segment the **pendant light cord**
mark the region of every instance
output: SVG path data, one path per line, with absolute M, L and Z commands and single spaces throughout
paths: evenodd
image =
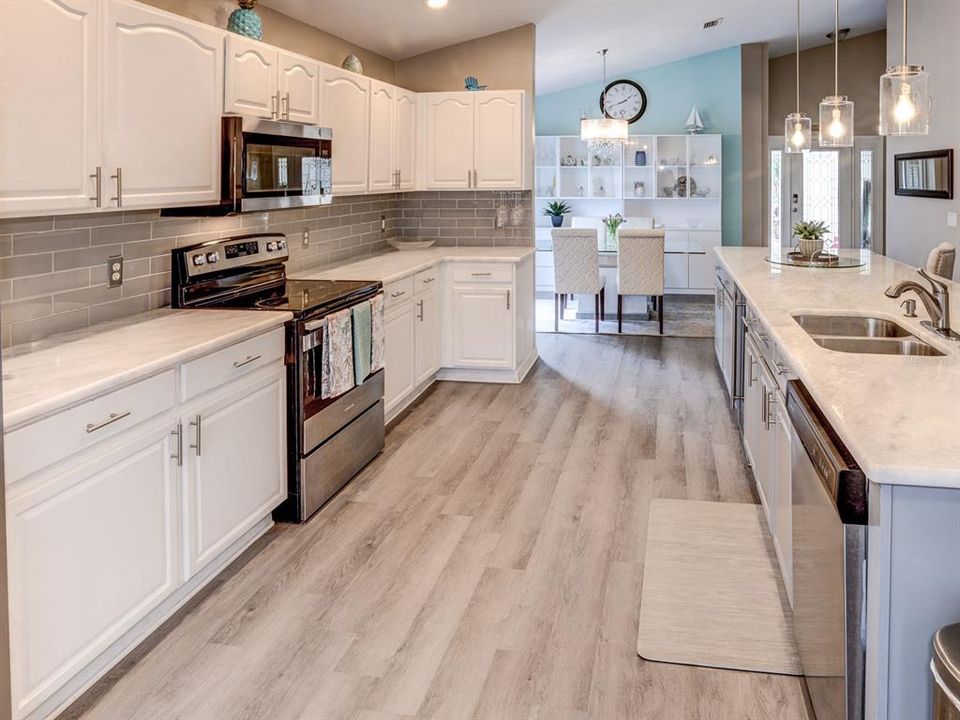
M 834 35 L 835 57 L 835 91 L 833 95 L 838 96 L 838 57 L 839 35 L 839 0 L 835 0 L 835 31 Z
M 907 48 L 908 26 L 908 13 L 907 8 L 908 0 L 903 0 L 903 12 L 902 35 L 902 65 L 906 67 L 907 61 Z
M 801 22 L 800 15 L 800 4 L 801 0 L 797 0 L 797 17 L 796 40 L 796 112 L 798 116 L 800 113 L 800 59 L 800 26 Z

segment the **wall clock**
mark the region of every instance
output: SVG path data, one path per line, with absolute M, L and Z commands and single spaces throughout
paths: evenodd
M 639 84 L 633 81 L 625 79 L 613 81 L 607 85 L 600 97 L 600 108 L 606 117 L 625 120 L 629 123 L 635 123 L 644 113 L 647 106 L 647 100 L 645 92 Z

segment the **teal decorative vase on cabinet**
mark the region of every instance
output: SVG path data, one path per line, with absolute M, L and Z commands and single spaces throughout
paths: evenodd
M 238 0 L 239 8 L 233 11 L 229 17 L 227 27 L 228 31 L 232 32 L 258 40 L 262 40 L 263 34 L 263 27 L 261 19 L 254 10 L 257 0 Z

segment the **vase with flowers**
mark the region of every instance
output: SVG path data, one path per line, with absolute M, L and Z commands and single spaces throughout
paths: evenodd
M 619 213 L 603 216 L 602 221 L 606 229 L 605 247 L 603 249 L 609 251 L 616 251 L 618 247 L 617 232 L 620 226 L 626 222 L 626 219 Z

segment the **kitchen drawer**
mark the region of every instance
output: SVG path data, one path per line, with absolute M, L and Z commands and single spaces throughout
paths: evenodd
M 416 295 L 428 291 L 437 285 L 439 277 L 439 265 L 419 272 L 414 276 L 414 287 Z
M 453 272 L 453 282 L 464 283 L 491 282 L 513 282 L 513 268 L 511 263 L 478 263 L 474 264 L 454 263 Z
M 221 350 L 183 364 L 181 372 L 182 399 L 187 400 L 215 388 L 250 372 L 267 366 L 283 359 L 285 349 L 284 344 L 285 332 L 282 327 L 269 332 L 235 344 Z
M 54 464 L 174 407 L 176 400 L 175 370 L 171 369 L 157 375 L 99 397 L 9 433 L 5 434 L 5 484 L 14 483 L 43 468 Z
M 414 277 L 410 276 L 389 284 L 384 287 L 384 306 L 386 310 L 392 307 L 410 300 L 414 293 Z

